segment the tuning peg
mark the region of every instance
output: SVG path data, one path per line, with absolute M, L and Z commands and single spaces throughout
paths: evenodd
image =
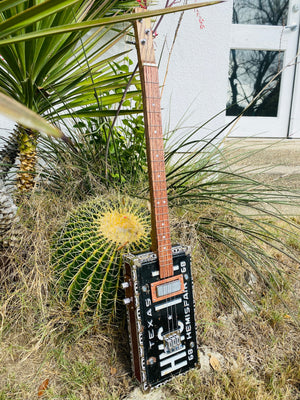
M 130 286 L 129 283 L 130 282 L 122 282 L 121 284 L 121 288 L 124 290 Z
M 130 298 L 124 298 L 123 301 L 124 305 L 129 305 L 131 303 L 132 299 Z

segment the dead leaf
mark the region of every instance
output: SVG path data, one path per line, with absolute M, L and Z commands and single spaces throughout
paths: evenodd
M 111 375 L 116 375 L 117 371 L 117 369 L 113 367 L 111 367 Z
M 38 391 L 38 397 L 42 397 L 49 384 L 49 379 L 45 379 L 41 385 L 39 386 Z
M 127 240 L 124 244 L 117 248 L 117 251 L 119 251 L 126 246 L 129 242 Z
M 222 370 L 219 360 L 214 356 L 210 356 L 210 358 L 209 362 L 214 371 L 220 372 Z

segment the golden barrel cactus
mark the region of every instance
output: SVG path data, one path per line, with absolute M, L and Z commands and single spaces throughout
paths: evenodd
M 101 319 L 113 319 L 116 315 L 118 303 L 119 287 L 122 268 L 122 256 L 126 251 L 135 252 L 150 249 L 150 213 L 145 203 L 128 197 L 105 196 L 96 198 L 78 207 L 68 218 L 63 226 L 54 237 L 53 245 L 52 262 L 57 275 L 57 282 L 69 304 L 75 309 L 83 313 L 91 312 Z

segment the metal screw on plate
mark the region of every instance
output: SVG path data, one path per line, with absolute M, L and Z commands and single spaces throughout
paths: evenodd
M 190 342 L 190 348 L 194 348 L 195 347 L 195 343 L 194 342 Z
M 146 44 L 146 39 L 141 39 L 141 44 L 144 45 Z
M 146 33 L 147 35 L 150 33 L 150 29 L 146 29 L 145 31 L 145 35 Z
M 156 363 L 156 358 L 154 357 L 152 357 L 148 359 L 147 362 L 148 365 L 154 365 L 155 361 Z
M 147 285 L 143 285 L 145 286 L 142 286 L 142 290 L 143 292 L 147 292 L 148 288 Z
M 184 274 L 184 279 L 186 280 L 190 279 L 189 278 L 188 274 Z

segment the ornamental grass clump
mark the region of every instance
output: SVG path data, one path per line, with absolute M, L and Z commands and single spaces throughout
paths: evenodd
M 52 263 L 56 272 L 58 286 L 61 290 L 62 295 L 73 308 L 83 314 L 93 314 L 103 320 L 111 320 L 115 318 L 118 307 L 118 295 L 122 266 L 122 256 L 124 252 L 131 251 L 135 252 L 149 249 L 150 243 L 150 213 L 145 203 L 126 197 L 119 197 L 112 195 L 98 197 L 79 206 L 75 211 L 71 213 L 62 227 L 54 236 L 53 245 Z

